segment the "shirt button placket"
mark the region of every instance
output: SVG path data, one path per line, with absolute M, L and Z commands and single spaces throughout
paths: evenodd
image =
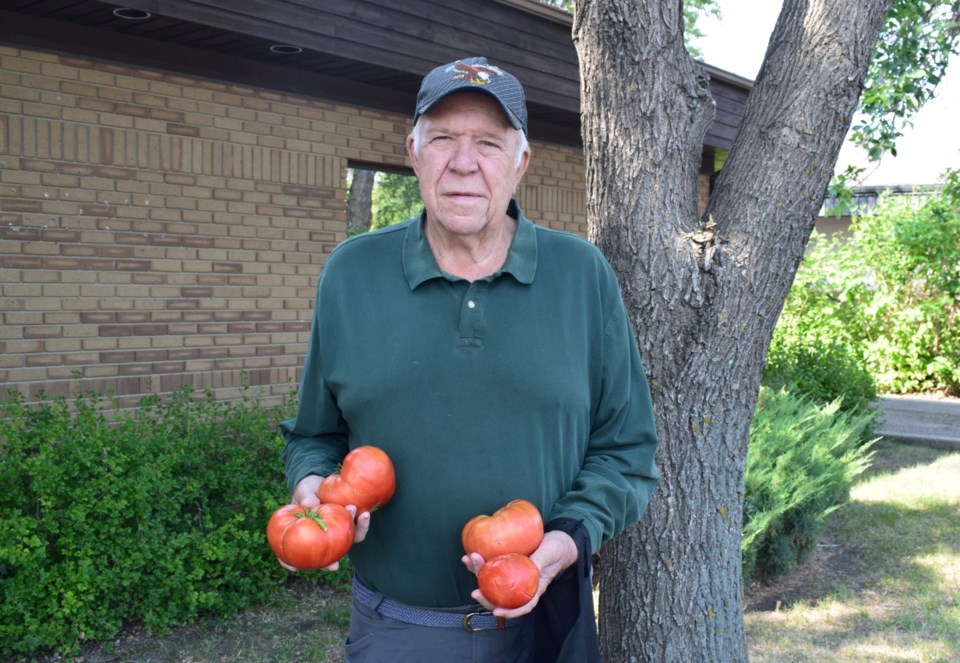
M 472 283 L 468 288 L 465 294 L 461 310 L 460 329 L 460 347 L 482 347 L 482 294 L 483 283 Z

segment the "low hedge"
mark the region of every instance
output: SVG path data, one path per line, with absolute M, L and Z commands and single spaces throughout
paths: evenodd
M 112 639 L 125 625 L 138 624 L 158 633 L 205 616 L 228 616 L 268 598 L 288 580 L 265 541 L 264 526 L 273 510 L 287 499 L 279 458 L 278 422 L 293 413 L 295 396 L 275 408 L 265 408 L 256 396 L 230 403 L 182 390 L 168 398 L 148 396 L 131 412 L 117 412 L 106 399 L 94 395 L 28 404 L 14 391 L 0 407 L 0 571 L 0 655 L 29 655 L 44 651 L 75 654 L 84 642 Z M 826 408 L 783 390 L 764 389 L 753 421 L 747 462 L 743 544 L 744 578 L 765 580 L 788 571 L 821 540 L 827 514 L 846 499 L 852 479 L 865 467 L 870 455 L 861 440 L 873 415 L 840 412 L 836 403 Z M 349 563 L 338 574 L 305 574 L 316 582 L 345 583 L 350 575 Z
M 246 392 L 240 402 L 220 402 L 184 389 L 167 398 L 145 397 L 134 412 L 117 412 L 105 398 L 90 396 L 28 404 L 14 391 L 0 406 L 0 589 L 0 655 L 27 655 L 40 651 L 75 653 L 83 642 L 113 638 L 126 624 L 139 623 L 156 633 L 207 615 L 227 616 L 269 597 L 289 576 L 277 563 L 266 542 L 264 528 L 272 510 L 288 500 L 279 459 L 278 421 L 292 412 L 293 396 L 280 406 L 268 408 Z M 316 575 L 319 579 L 342 580 L 339 576 Z
M 876 415 L 873 411 L 841 411 L 839 400 L 824 406 L 785 390 L 763 387 L 751 426 L 746 468 L 743 519 L 742 559 L 744 583 L 756 580 L 766 582 L 775 577 L 789 573 L 813 551 L 824 535 L 827 516 L 840 505 L 847 501 L 853 480 L 869 465 L 871 442 L 866 438 Z

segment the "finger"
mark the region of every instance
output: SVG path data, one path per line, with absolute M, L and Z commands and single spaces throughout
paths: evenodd
M 292 572 L 297 572 L 301 570 L 297 568 L 279 560 L 278 559 L 279 564 L 284 568 Z M 335 571 L 339 570 L 339 560 L 327 566 L 322 568 L 322 570 Z
M 530 613 L 536 606 L 546 587 L 542 582 L 536 595 L 526 604 L 517 608 L 511 609 L 507 609 L 499 607 L 495 607 L 491 610 L 494 616 L 509 619 L 516 618 Z
M 525 605 L 518 608 L 509 610 L 497 607 L 492 610 L 492 614 L 496 617 L 501 617 L 507 619 L 511 619 L 523 616 L 531 612 L 536 606 L 539 600 L 539 595 Z
M 305 506 L 315 506 L 320 503 L 317 494 L 317 489 L 322 481 L 322 477 L 315 475 L 308 475 L 299 482 L 292 493 L 291 503 L 298 504 Z
M 487 599 L 479 589 L 471 592 L 471 597 L 478 603 L 491 612 L 494 616 L 509 619 L 520 617 L 529 613 L 535 608 L 539 601 L 540 595 L 537 595 L 526 604 L 517 608 L 511 609 L 502 608 L 497 606 Z
M 475 575 L 479 572 L 479 567 L 473 560 L 470 555 L 464 555 L 461 559 L 467 570 L 471 573 Z
M 370 512 L 363 512 L 356 518 L 356 522 L 354 542 L 358 543 L 364 540 L 369 530 L 371 517 Z
M 478 553 L 471 553 L 473 554 L 464 555 L 461 559 L 464 564 L 469 571 L 474 574 L 479 573 L 480 568 L 484 565 L 485 561 L 483 557 Z
M 477 589 L 472 592 L 471 596 L 475 601 L 483 606 L 487 610 L 493 612 L 496 608 L 496 606 L 486 598 L 483 594 L 481 590 Z

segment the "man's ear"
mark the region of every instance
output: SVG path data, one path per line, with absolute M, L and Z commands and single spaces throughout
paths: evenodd
M 411 166 L 417 176 L 419 177 L 419 165 L 417 156 L 414 150 L 414 138 L 412 133 L 407 136 L 406 143 L 407 154 L 411 164 Z
M 517 168 L 517 172 L 516 179 L 518 183 L 522 179 L 529 164 L 531 154 L 531 150 L 528 145 L 524 150 L 521 157 L 520 162 Z

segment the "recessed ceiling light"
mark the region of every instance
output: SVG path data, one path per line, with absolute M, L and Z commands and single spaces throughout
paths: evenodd
M 288 44 L 274 44 L 269 47 L 269 50 L 275 53 L 280 54 L 289 55 L 301 53 L 303 49 L 300 47 Z
M 151 16 L 150 12 L 144 10 L 129 8 L 117 8 L 113 10 L 113 14 L 121 18 L 131 20 L 142 20 L 150 18 Z

